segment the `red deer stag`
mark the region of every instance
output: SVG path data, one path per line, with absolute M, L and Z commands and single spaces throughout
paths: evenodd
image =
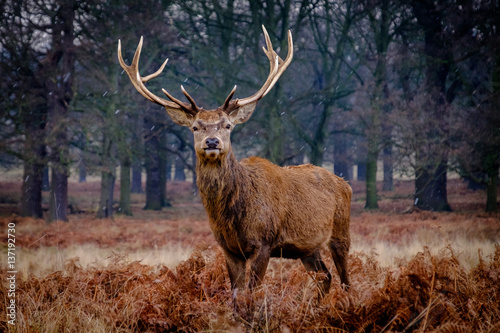
M 161 73 L 167 61 L 153 74 L 143 77 L 139 74 L 138 66 L 143 40 L 141 39 L 130 66 L 126 65 L 121 54 L 121 43 L 118 43 L 118 59 L 134 86 L 145 98 L 164 107 L 169 115 L 176 124 L 190 128 L 193 133 L 197 158 L 196 167 L 198 188 L 214 235 L 224 252 L 234 296 L 245 284 L 246 263 L 250 260 L 251 272 L 248 286 L 251 290 L 262 282 L 270 257 L 300 258 L 307 271 L 323 272 L 326 276 L 319 286 L 322 295 L 328 293 L 332 278 L 320 255 L 320 250 L 324 243 L 328 245 L 342 283 L 348 288 L 347 258 L 350 244 L 349 234 L 351 189 L 347 182 L 325 169 L 311 165 L 304 165 L 289 167 L 279 167 L 265 159 L 253 157 L 238 162 L 232 151 L 230 134 L 236 125 L 247 121 L 252 114 L 258 101 L 268 93 L 291 62 L 293 55 L 292 33 L 288 32 L 288 55 L 283 61 L 273 49 L 267 31 L 263 28 L 267 47 L 264 51 L 270 62 L 270 74 L 260 90 L 250 97 L 232 100 L 236 87 L 232 90 L 222 106 L 212 110 L 206 110 L 198 106 L 182 85 L 182 91 L 189 103 L 178 100 L 163 89 L 168 100 L 159 97 L 149 91 L 144 84 Z

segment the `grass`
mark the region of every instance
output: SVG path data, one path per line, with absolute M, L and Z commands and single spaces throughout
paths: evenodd
M 223 254 L 212 236 L 203 208 L 187 183 L 169 183 L 173 206 L 160 212 L 142 211 L 143 196 L 136 196 L 133 201 L 133 217 L 115 216 L 114 220 L 96 220 L 92 211 L 92 198 L 97 196 L 98 184 L 70 184 L 71 196 L 87 214 L 70 215 L 70 222 L 47 224 L 41 220 L 18 217 L 9 213 L 0 218 L 1 238 L 6 239 L 7 223 L 16 222 L 17 280 L 16 298 L 18 315 L 16 326 L 7 325 L 5 316 L 0 317 L 0 332 L 172 332 L 176 331 L 195 332 L 244 332 L 412 332 L 500 332 L 500 215 L 482 213 L 483 193 L 469 191 L 458 181 L 450 181 L 449 197 L 454 213 L 438 213 L 412 210 L 411 183 L 398 183 L 395 192 L 382 193 L 379 211 L 371 212 L 362 209 L 362 183 L 355 183 L 351 228 L 352 246 L 349 261 L 352 288 L 348 293 L 341 289 L 333 263 L 325 251 L 324 259 L 334 276 L 333 289 L 323 300 L 317 298 L 316 282 L 321 276 L 308 275 L 298 260 L 272 259 L 263 286 L 252 295 L 242 292 L 239 297 L 238 310 L 234 309 Z M 0 265 L 6 267 L 6 243 L 2 242 Z M 0 286 L 0 298 L 7 300 L 6 284 Z M 0 278 L 6 279 L 6 269 L 1 269 Z M 0 311 L 5 314 L 6 303 L 1 302 Z
M 133 251 L 121 248 L 115 248 L 111 249 L 98 247 L 90 243 L 83 243 L 85 244 L 73 245 L 66 248 L 49 247 L 49 246 L 34 250 L 30 249 L 23 249 L 19 252 L 22 260 L 18 266 L 18 272 L 23 278 L 27 278 L 31 275 L 42 276 L 49 274 L 55 271 L 63 271 L 66 263 L 72 260 L 77 260 L 80 266 L 87 268 L 97 265 L 107 266 L 113 262 L 116 255 L 128 262 L 139 261 L 144 264 L 148 265 L 155 266 L 161 263 L 167 267 L 174 268 L 182 261 L 187 259 L 192 252 L 192 248 L 184 248 L 180 245 L 168 245 L 150 249 L 141 249 Z

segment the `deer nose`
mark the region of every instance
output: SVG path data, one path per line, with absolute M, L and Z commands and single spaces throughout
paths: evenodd
M 210 138 L 206 139 L 206 142 L 205 142 L 209 150 L 210 149 L 217 149 L 217 148 L 220 143 L 220 142 L 218 138 Z

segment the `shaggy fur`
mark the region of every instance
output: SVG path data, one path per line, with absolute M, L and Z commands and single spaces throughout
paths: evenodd
M 142 37 L 130 67 L 124 63 L 121 53 L 121 43 L 118 44 L 118 56 L 120 63 L 136 88 L 147 99 L 164 107 L 171 118 L 178 125 L 189 127 L 194 135 L 194 146 L 197 156 L 197 184 L 215 237 L 224 251 L 233 291 L 244 287 L 247 260 L 251 262 L 249 288 L 253 288 L 262 282 L 270 257 L 300 258 L 307 270 L 325 273 L 326 277 L 320 286 L 323 295 L 329 291 L 332 277 L 321 258 L 320 249 L 325 243 L 329 247 L 342 283 L 348 287 L 347 259 L 350 243 L 349 233 L 351 188 L 345 181 L 324 169 L 310 165 L 280 168 L 266 160 L 254 157 L 238 162 L 232 152 L 230 134 L 235 125 L 246 122 L 251 116 L 259 100 L 266 95 L 293 59 L 293 45 L 291 33 L 288 33 L 288 55 L 283 61 L 273 49 L 267 30 L 263 27 L 267 47 L 264 51 L 270 62 L 270 75 L 260 90 L 248 98 L 232 100 L 236 87 L 230 93 L 223 106 L 209 111 L 198 107 L 191 96 L 181 87 L 190 104 L 182 102 L 163 90 L 171 101 L 165 100 L 151 93 L 144 85 L 146 81 L 160 74 L 166 63 L 154 74 L 141 78 L 137 69 L 142 43 Z
M 197 172 L 197 184 L 215 237 L 225 253 L 232 288 L 244 288 L 246 261 L 251 260 L 249 288 L 253 288 L 262 281 L 270 257 L 279 257 L 301 259 L 307 270 L 326 273 L 326 278 L 320 287 L 323 294 L 328 293 L 331 283 L 331 276 L 321 258 L 320 249 L 326 243 L 331 252 L 342 283 L 349 286 L 346 262 L 350 244 L 349 229 L 351 189 L 347 182 L 324 169 L 310 164 L 290 167 L 279 167 L 264 159 L 254 157 L 238 162 L 231 150 L 215 163 L 208 162 L 204 155 L 198 155 Z

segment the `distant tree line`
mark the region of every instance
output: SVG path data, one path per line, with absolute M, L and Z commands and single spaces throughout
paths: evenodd
M 0 0 L 0 163 L 7 167 L 22 162 L 24 169 L 20 210 L 24 216 L 42 217 L 42 193 L 44 179 L 50 178 L 50 200 L 48 220 L 67 220 L 69 168 L 78 168 L 82 182 L 88 173 L 101 175 L 101 193 L 98 217 L 110 217 L 113 213 L 113 202 L 118 200 L 120 213 L 131 214 L 130 193 L 141 191 L 141 172 L 146 170 L 146 209 L 159 209 L 168 205 L 166 184 L 172 162 L 183 179 L 182 170 L 194 170 L 194 156 L 190 132 L 174 125 L 162 109 L 146 102 L 135 90 L 117 62 L 116 49 L 120 38 L 124 55 L 129 64 L 141 36 L 145 38 L 139 71 L 145 76 L 157 70 L 166 58 L 171 58 L 163 74 L 147 84 L 151 91 L 159 92 L 163 88 L 180 98 L 181 83 L 200 105 L 211 108 L 221 105 L 234 84 L 239 86 L 235 97 L 252 95 L 267 75 L 268 65 L 262 50 L 261 25 L 266 27 L 276 48 L 286 49 L 286 32 L 292 30 L 296 48 L 293 63 L 272 91 L 261 101 L 253 118 L 234 132 L 233 141 L 241 158 L 255 153 L 281 165 L 302 163 L 305 159 L 318 166 L 332 161 L 335 173 L 349 180 L 353 178 L 353 165 L 357 165 L 358 178 L 366 181 L 366 209 L 378 208 L 377 163 L 383 161 L 383 190 L 392 190 L 394 173 L 405 173 L 415 180 L 415 206 L 427 210 L 450 210 L 447 198 L 447 175 L 451 170 L 474 183 L 487 187 L 486 211 L 497 211 L 497 191 L 500 160 L 500 42 L 499 35 L 500 9 L 497 1 L 287 0 L 208 0 L 194 1 L 152 0 L 137 1 L 95 0 Z M 120 198 L 112 198 L 117 180 L 120 184 Z

